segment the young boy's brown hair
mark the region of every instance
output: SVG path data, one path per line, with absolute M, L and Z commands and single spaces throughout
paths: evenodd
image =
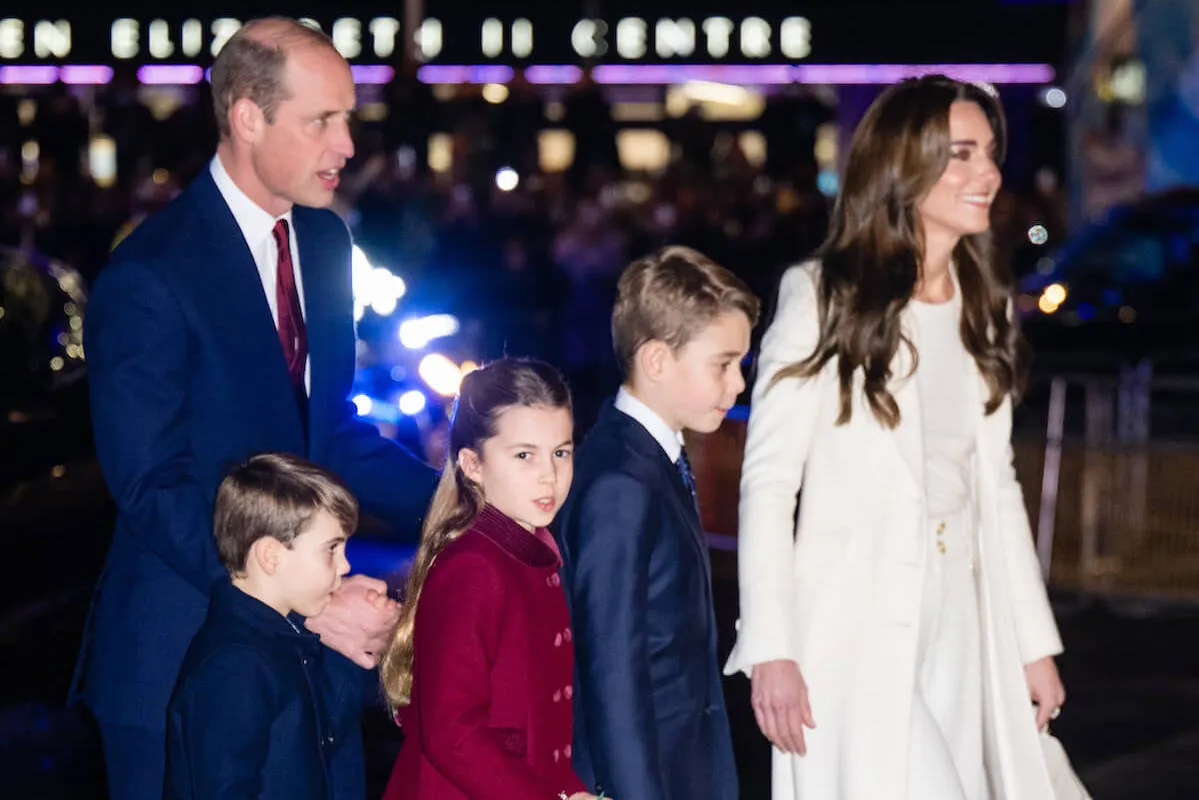
M 670 246 L 632 262 L 621 276 L 612 316 L 612 330 L 615 353 L 623 379 L 629 380 L 632 376 L 635 354 L 640 347 L 651 340 L 660 340 L 677 351 L 722 313 L 742 312 L 753 327 L 760 313 L 760 302 L 743 281 L 730 271 L 693 249 L 682 246 Z
M 231 574 L 236 575 L 244 571 L 251 548 L 257 540 L 270 536 L 288 547 L 318 512 L 325 511 L 338 520 L 347 536 L 355 530 L 358 520 L 358 504 L 352 493 L 339 478 L 332 473 L 300 457 L 283 453 L 265 453 L 254 456 L 232 470 L 220 484 L 215 500 L 214 533 L 221 562 Z

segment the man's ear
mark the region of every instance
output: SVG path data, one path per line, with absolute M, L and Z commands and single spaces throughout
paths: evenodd
M 242 97 L 233 103 L 228 112 L 231 134 L 234 139 L 251 144 L 257 143 L 260 139 L 267 124 L 265 116 L 262 110 L 254 101 L 247 97 Z

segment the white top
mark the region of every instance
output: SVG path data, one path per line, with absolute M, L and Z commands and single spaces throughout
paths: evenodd
M 667 423 L 655 412 L 621 386 L 613 403 L 616 409 L 631 417 L 643 426 L 659 444 L 672 463 L 677 463 L 683 448 L 683 434 L 679 431 L 673 431 Z
M 959 287 L 955 287 L 954 297 L 949 301 L 935 304 L 914 300 L 909 304 L 914 322 L 913 336 L 918 355 L 918 363 L 916 371 L 924 431 L 925 489 L 930 519 L 945 518 L 968 507 L 971 499 L 972 458 L 979 414 L 969 405 L 977 399 L 970 391 L 969 381 L 975 378 L 972 360 L 961 339 L 960 324 L 962 309 Z
M 210 172 L 219 191 L 233 215 L 255 262 L 275 327 L 278 328 L 277 275 L 278 250 L 273 233 L 276 222 L 280 219 L 288 220 L 289 242 L 296 286 L 302 314 L 306 317 L 303 285 L 295 230 L 290 209 L 279 217 L 272 216 L 253 201 L 236 185 L 223 166 L 218 155 L 213 158 L 210 164 Z M 305 388 L 310 391 L 310 359 L 306 359 L 305 370 Z

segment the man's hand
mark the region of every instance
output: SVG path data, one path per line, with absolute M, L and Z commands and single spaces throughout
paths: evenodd
M 1038 730 L 1043 730 L 1052 719 L 1057 717 L 1065 700 L 1065 690 L 1052 657 L 1047 657 L 1024 666 L 1031 699 L 1037 706 L 1036 724 Z
M 816 727 L 809 704 L 807 687 L 797 664 L 790 660 L 777 660 L 754 665 L 751 677 L 751 702 L 758 725 L 768 740 L 782 751 L 801 755 L 806 755 L 806 745 L 803 730 L 805 726 L 812 729 Z
M 319 635 L 323 644 L 341 653 L 364 669 L 372 669 L 376 667 L 384 649 L 389 645 L 399 614 L 399 604 L 387 596 L 387 586 L 383 581 L 363 575 L 355 575 L 346 579 L 335 593 L 327 608 L 320 615 L 306 619 L 306 628 Z

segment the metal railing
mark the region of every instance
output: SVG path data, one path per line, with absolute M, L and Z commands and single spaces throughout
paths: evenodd
M 1154 377 L 1151 363 L 1145 361 L 1114 376 L 1062 375 L 1051 378 L 1045 438 L 1023 438 L 1015 442 L 1016 466 L 1034 526 L 1043 573 L 1056 586 L 1092 593 L 1149 596 L 1175 599 L 1199 599 L 1199 443 L 1180 440 L 1162 440 L 1151 437 L 1154 395 L 1182 396 L 1183 413 L 1198 407 L 1199 379 Z M 1070 393 L 1081 393 L 1082 434 L 1067 436 Z
M 1143 362 L 1116 375 L 1057 375 L 1050 379 L 1044 429 L 1020 434 L 1014 443 L 1015 465 L 1033 527 L 1044 574 L 1053 587 L 1089 594 L 1199 601 L 1199 441 L 1155 441 L 1151 436 L 1152 396 L 1166 393 L 1185 414 L 1192 404 L 1199 418 L 1199 379 L 1154 377 L 1151 365 Z M 714 434 L 690 437 L 688 446 L 697 478 L 701 516 L 708 532 L 736 536 L 738 487 L 745 434 L 744 421 L 730 419 Z

